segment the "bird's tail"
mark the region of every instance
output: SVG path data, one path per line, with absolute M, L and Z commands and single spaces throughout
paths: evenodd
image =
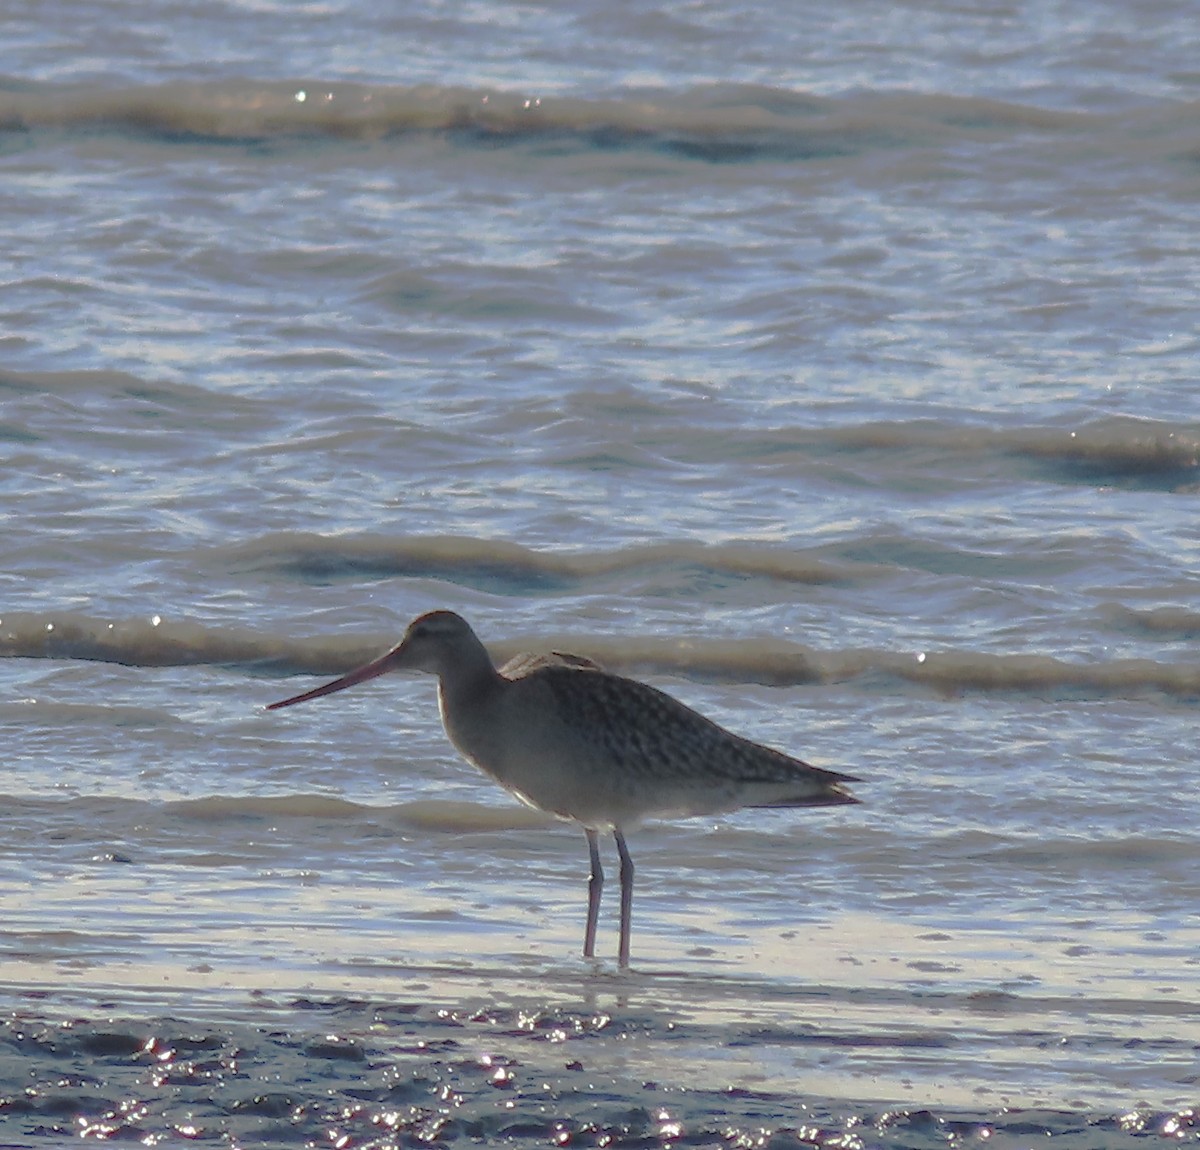
M 788 796 L 786 795 L 771 801 L 747 804 L 755 808 L 782 808 L 811 807 L 860 804 L 861 800 L 837 783 L 827 789 L 813 793 Z
M 750 807 L 764 808 L 808 807 L 859 804 L 860 800 L 845 785 L 863 781 L 857 777 L 810 766 L 809 771 L 815 772 L 816 776 L 807 780 L 807 786 L 802 784 L 794 789 L 779 788 L 776 793 L 757 802 L 747 803 Z

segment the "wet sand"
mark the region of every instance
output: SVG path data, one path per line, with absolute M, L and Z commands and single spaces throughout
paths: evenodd
M 1146 1134 L 1190 1141 L 1200 1139 L 1200 1123 L 1194 1111 L 1079 1112 L 1030 1108 L 923 1108 L 827 1097 L 800 1075 L 788 1091 L 741 1087 L 690 1068 L 687 1050 L 707 1038 L 652 1012 L 464 1006 L 452 1008 L 401 1002 L 301 998 L 279 1003 L 262 1000 L 258 1019 L 207 1021 L 157 1016 L 134 1017 L 117 1006 L 83 1015 L 46 1011 L 34 1001 L 11 1012 L 0 1027 L 0 1123 L 4 1146 L 40 1145 L 72 1136 L 169 1144 L 187 1140 L 249 1146 L 270 1144 L 375 1147 L 461 1144 L 626 1147 L 667 1146 L 864 1147 L 1015 1146 L 1052 1137 L 1061 1148 L 1144 1146 Z M 836 1038 L 811 1034 L 808 1049 L 837 1055 Z M 655 1078 L 644 1074 L 648 1056 L 674 1068 Z M 920 1058 L 919 1040 L 909 1054 Z
M 828 946 L 810 985 L 769 984 L 722 973 L 619 972 L 603 963 L 548 966 L 531 961 L 526 968 L 345 968 L 337 993 L 270 989 L 274 970 L 241 971 L 242 990 L 230 970 L 196 970 L 191 985 L 155 990 L 144 983 L 150 968 L 110 969 L 107 989 L 94 974 L 38 990 L 33 964 L 6 963 L 0 1031 L 0 1146 L 42 1146 L 79 1136 L 156 1144 L 181 1142 L 378 1147 L 425 1145 L 840 1147 L 1022 1146 L 1050 1137 L 1067 1150 L 1144 1145 L 1147 1134 L 1200 1142 L 1200 1113 L 1185 1104 L 1135 1098 L 1138 1087 L 1174 1078 L 1179 1098 L 1196 1088 L 1196 1009 L 1185 1003 L 1039 997 L 1033 993 L 950 993 L 870 986 L 870 978 L 823 980 L 845 956 L 842 939 Z M 1023 1077 L 1040 1090 L 1005 1091 Z

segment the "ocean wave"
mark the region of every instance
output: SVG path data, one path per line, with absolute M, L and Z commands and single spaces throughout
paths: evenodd
M 783 476 L 809 475 L 813 459 L 855 466 L 859 483 L 891 487 L 897 483 L 924 482 L 928 474 L 952 475 L 970 483 L 1026 480 L 1187 493 L 1200 489 L 1200 424 L 1190 421 L 1113 416 L 1050 424 L 982 424 L 975 412 L 951 412 L 942 417 L 875 421 L 827 426 L 799 425 L 692 428 L 688 436 L 668 449 L 656 438 L 652 449 L 671 463 L 698 468 L 710 467 L 713 459 L 731 460 Z M 645 449 L 635 429 L 622 447 L 626 452 Z M 591 411 L 582 407 L 572 413 L 581 423 L 591 419 Z M 902 470 L 887 466 L 890 460 L 905 464 Z
M 545 140 L 559 146 L 598 149 L 651 148 L 702 161 L 795 160 L 860 153 L 907 145 L 943 145 L 953 140 L 986 139 L 1031 132 L 1061 135 L 1117 131 L 1132 147 L 1157 138 L 1173 156 L 1194 142 L 1194 107 L 1166 104 L 1119 117 L 1059 111 L 979 97 L 882 91 L 822 97 L 787 89 L 752 85 L 706 85 L 682 91 L 634 90 L 611 97 L 552 96 L 435 85 L 405 87 L 302 80 L 285 82 L 245 79 L 118 88 L 90 85 L 11 84 L 0 92 L 0 131 L 15 133 L 46 129 L 127 132 L 164 140 L 256 141 L 321 136 L 335 139 L 372 140 L 432 133 L 488 144 Z
M 301 818 L 329 820 L 342 819 L 356 819 L 376 812 L 375 808 L 331 795 L 319 794 L 283 794 L 279 795 L 211 795 L 167 802 L 162 806 L 166 813 L 190 820 L 221 821 L 242 818 L 258 819 Z
M 55 797 L 6 795 L 2 797 L 10 813 L 18 812 L 27 821 L 46 824 L 56 820 L 80 827 L 99 827 L 114 834 L 134 825 L 140 828 L 136 838 L 140 844 L 149 830 L 158 835 L 171 819 L 188 823 L 222 823 L 241 820 L 270 821 L 289 819 L 371 823 L 415 830 L 467 833 L 503 832 L 541 828 L 555 821 L 553 817 L 528 807 L 506 804 L 492 805 L 445 799 L 419 799 L 390 804 L 364 804 L 329 793 L 289 793 L 263 794 L 210 794 L 167 801 L 94 795 Z
M 1194 428 L 1178 428 L 1158 421 L 1127 419 L 1110 419 L 1086 424 L 1075 430 L 1040 431 L 1033 434 L 1001 435 L 1000 443 L 1005 451 L 1055 466 L 1075 478 L 1104 483 L 1140 482 L 1190 491 L 1200 477 L 1200 436 Z
M 1200 698 L 1200 664 L 1183 664 L 1144 658 L 1126 658 L 1093 663 L 1074 662 L 1042 654 L 1001 654 L 964 650 L 902 652 L 856 648 L 821 651 L 774 637 L 721 640 L 672 639 L 649 636 L 548 635 L 488 644 L 498 664 L 527 650 L 570 650 L 617 672 L 646 676 L 674 676 L 696 681 L 785 687 L 858 681 L 889 682 L 924 688 L 950 698 L 963 693 L 1027 693 L 1125 697 L 1154 692 L 1187 699 Z M 338 675 L 377 656 L 389 640 L 359 636 L 291 640 L 239 630 L 215 629 L 198 623 L 104 622 L 77 614 L 48 617 L 24 612 L 0 620 L 0 657 L 96 660 L 135 666 L 216 664 L 241 666 L 260 674 Z
M 870 461 L 859 473 L 861 483 L 894 486 L 895 469 L 879 466 L 891 458 L 907 462 L 917 455 L 922 466 L 907 471 L 960 475 L 978 481 L 1032 478 L 1064 483 L 1192 493 L 1200 489 L 1200 422 L 1116 416 L 1050 424 L 982 424 L 974 412 L 949 412 L 940 417 L 874 421 L 833 425 L 791 424 L 765 428 L 697 425 L 669 449 L 656 430 L 643 443 L 635 425 L 621 445 L 598 444 L 588 436 L 586 456 L 569 434 L 548 449 L 547 461 L 565 470 L 586 469 L 619 450 L 623 465 L 710 467 L 716 457 L 786 475 L 807 476 L 813 460 Z M 668 544 L 590 558 L 548 556 L 494 540 L 478 563 L 492 572 L 561 586 L 580 576 L 679 560 L 711 568 L 801 582 L 831 582 L 852 574 L 815 559 L 763 546 Z M 452 538 L 327 540 L 314 535 L 280 535 L 227 550 L 231 562 L 309 570 L 318 578 L 328 571 L 390 574 L 447 562 L 469 564 L 471 543 Z M 201 386 L 142 377 L 117 371 L 14 372 L 0 369 L 0 394 L 52 394 L 82 404 L 130 396 L 152 405 L 161 418 L 173 417 L 182 424 L 203 411 L 206 422 L 214 419 L 211 393 Z M 612 396 L 584 392 L 538 407 L 507 431 L 516 435 L 558 420 L 565 409 L 578 429 L 595 426 L 597 405 L 611 404 Z M 670 415 L 669 406 L 630 392 L 621 397 L 622 412 L 642 415 L 648 428 Z M 256 415 L 257 399 L 222 393 L 220 411 L 235 420 Z M 342 447 L 341 434 L 322 430 L 323 437 L 281 449 L 309 451 Z M 0 436 L 23 442 L 38 438 L 27 427 L 0 423 Z
M 1115 625 L 1159 639 L 1174 640 L 1186 640 L 1200 638 L 1200 612 L 1181 607 L 1164 607 L 1137 609 L 1114 603 L 1106 606 L 1106 613 Z
M 59 612 L 47 615 L 28 612 L 8 612 L 0 620 L 0 657 L 94 661 L 141 667 L 160 667 L 210 664 L 297 670 L 306 666 L 310 673 L 320 673 L 330 654 L 309 644 L 301 644 L 234 628 L 215 629 L 190 620 L 164 621 L 158 617 L 107 621 L 77 613 Z
M 955 458 L 970 459 L 974 473 L 981 473 L 981 456 L 989 456 L 1011 477 L 1011 470 L 1003 467 L 1007 460 L 1031 465 L 1037 476 L 1062 482 L 1193 492 L 1200 483 L 1200 427 L 1193 423 L 1111 416 L 1062 426 L 983 427 L 954 420 L 923 419 L 903 421 L 883 421 L 831 429 L 821 432 L 827 448 L 849 452 L 896 453 L 925 452 L 937 459 L 940 471 L 952 470 Z M 817 446 L 810 432 L 795 437 L 796 446 Z M 779 433 L 772 433 L 778 449 Z
M 172 403 L 181 407 L 209 407 L 211 394 L 201 386 L 176 382 L 109 369 L 90 370 L 16 371 L 0 367 L 0 394 L 31 395 L 81 396 L 85 398 L 108 398 L 116 396 L 132 396 L 160 403 Z M 222 392 L 223 402 L 228 393 Z
M 695 680 L 725 683 L 751 683 L 780 687 L 883 679 L 923 687 L 949 698 L 964 693 L 1082 694 L 1088 696 L 1125 696 L 1156 692 L 1189 699 L 1200 696 L 1200 665 L 1168 663 L 1149 659 L 1120 659 L 1086 665 L 1043 655 L 1004 654 L 970 651 L 900 652 L 859 649 L 817 651 L 779 639 L 727 640 L 674 642 L 651 640 L 632 641 L 574 641 L 575 650 L 613 669 L 645 674 L 672 675 Z M 552 639 L 549 645 L 558 650 L 571 641 L 565 638 Z
M 204 560 L 232 573 L 268 570 L 316 581 L 344 578 L 433 577 L 493 591 L 563 592 L 611 575 L 632 575 L 672 568 L 698 570 L 719 577 L 765 579 L 786 584 L 831 584 L 851 581 L 865 566 L 838 563 L 797 550 L 747 544 L 706 545 L 687 541 L 592 552 L 544 552 L 511 542 L 467 536 L 436 536 L 322 535 L 310 533 L 277 533 L 210 551 Z
M 463 833 L 474 832 L 524 830 L 545 826 L 553 818 L 528 808 L 508 805 L 492 806 L 453 800 L 415 800 L 388 805 L 364 804 L 332 795 L 315 793 L 289 793 L 266 795 L 209 795 L 166 802 L 162 807 L 166 814 L 189 820 L 219 822 L 241 819 L 265 820 L 302 819 L 359 821 L 363 820 L 414 829 Z

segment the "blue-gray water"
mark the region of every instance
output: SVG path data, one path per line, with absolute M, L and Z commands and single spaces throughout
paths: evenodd
M 49 3 L 5 13 L 0 83 L 0 446 L 3 528 L 0 570 L 0 1146 L 41 1146 L 72 1135 L 259 1143 L 602 1145 L 1133 1146 L 1149 1134 L 1194 1142 L 1200 1085 L 1200 833 L 1194 813 L 1200 620 L 1198 24 L 1187 5 L 804 4 L 475 6 Z M 433 606 L 463 612 L 501 659 L 523 649 L 573 649 L 664 688 L 738 731 L 862 780 L 863 807 L 648 825 L 629 836 L 638 868 L 632 972 L 615 970 L 615 907 L 604 906 L 598 962 L 580 959 L 587 849 L 578 830 L 527 811 L 457 759 L 440 732 L 432 683 L 395 678 L 279 715 L 262 706 L 379 653 Z

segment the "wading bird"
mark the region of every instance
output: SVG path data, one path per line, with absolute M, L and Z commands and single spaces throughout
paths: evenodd
M 463 756 L 526 804 L 583 826 L 591 862 L 583 956 L 593 958 L 603 876 L 597 841 L 600 830 L 612 832 L 620 859 L 621 892 L 619 965 L 628 967 L 634 869 L 623 832 L 647 817 L 682 817 L 719 814 L 743 807 L 804 807 L 857 803 L 843 785 L 859 779 L 825 770 L 733 734 L 672 697 L 644 683 L 607 672 L 587 658 L 557 653 L 519 656 L 497 670 L 486 649 L 464 618 L 442 609 L 415 618 L 398 645 L 374 661 L 330 683 L 270 705 L 272 711 L 339 691 L 394 670 L 422 671 L 437 675 L 440 714 L 448 737 Z

